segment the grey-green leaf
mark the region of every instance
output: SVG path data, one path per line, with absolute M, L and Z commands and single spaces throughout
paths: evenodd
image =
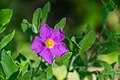
M 37 8 L 39 9 L 36 9 L 33 15 L 33 17 L 32 21 L 34 26 L 37 27 L 38 30 L 40 28 L 40 24 L 41 24 L 40 20 L 42 16 L 42 12 L 41 8 Z
M 15 33 L 15 29 L 14 31 L 3 38 L 1 42 L 0 40 L 0 50 L 4 47 L 13 39 Z
M 7 79 L 10 77 L 13 73 L 18 71 L 18 67 L 13 60 L 6 52 L 4 49 L 2 52 L 1 59 L 1 63 L 4 71 Z
M 59 28 L 63 30 L 66 23 L 66 18 L 62 18 L 59 23 L 55 25 L 54 29 L 58 29 Z
M 45 23 L 49 12 L 50 12 L 50 2 L 47 2 L 45 6 L 43 7 L 42 12 L 42 24 Z
M 93 43 L 95 42 L 96 36 L 94 31 L 90 31 L 79 43 L 79 45 L 81 48 L 82 49 L 86 50 L 85 51 L 92 46 Z
M 12 10 L 8 9 L 4 9 L 0 10 L 0 33 L 2 33 L 5 29 L 5 27 L 4 26 L 10 22 L 11 18 L 13 13 Z
M 79 43 L 80 48 L 81 48 L 79 52 L 82 60 L 85 61 L 86 59 L 85 54 L 84 54 L 86 50 L 87 50 L 92 46 L 96 39 L 96 36 L 94 31 L 90 31 Z
M 27 72 L 18 80 L 31 80 L 31 78 L 32 70 L 31 70 Z
M 22 24 L 21 22 L 21 27 L 24 33 L 30 26 L 28 22 L 27 19 L 23 19 Z

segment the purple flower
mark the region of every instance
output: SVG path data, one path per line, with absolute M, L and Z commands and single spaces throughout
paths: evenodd
M 54 30 L 47 25 L 48 24 L 44 24 L 41 26 L 40 33 L 40 38 L 39 36 L 35 36 L 34 40 L 31 46 L 31 50 L 35 51 L 37 53 L 43 58 L 45 59 L 43 60 L 45 60 L 50 64 L 52 64 L 55 56 L 57 57 L 61 57 L 62 56 L 69 51 L 66 46 L 65 43 L 61 42 L 64 38 L 64 34 L 62 30 L 60 29 Z

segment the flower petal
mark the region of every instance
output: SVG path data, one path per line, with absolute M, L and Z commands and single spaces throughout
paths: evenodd
M 56 43 L 52 49 L 53 54 L 58 57 L 61 57 L 62 56 L 69 51 L 67 48 L 67 46 L 62 42 L 58 42 L 60 43 Z
M 35 51 L 37 53 L 41 52 L 41 51 L 45 46 L 44 42 L 43 41 L 40 37 L 36 36 L 35 36 L 34 40 L 31 46 L 31 50 Z
M 50 49 L 46 48 L 42 50 L 39 54 L 42 58 L 50 64 L 52 64 L 53 63 L 54 57 Z
M 56 42 L 62 41 L 64 38 L 64 34 L 62 30 L 60 29 L 56 29 L 58 30 L 54 30 L 51 38 Z
M 51 37 L 52 33 L 53 33 L 53 29 L 48 26 L 47 24 L 43 24 L 40 29 L 40 33 L 41 39 L 42 37 L 45 41 L 46 40 Z

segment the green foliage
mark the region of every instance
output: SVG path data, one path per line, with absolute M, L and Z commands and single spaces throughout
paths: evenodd
M 96 36 L 94 31 L 91 31 L 86 35 L 85 36 L 79 43 L 79 47 L 80 46 L 82 50 L 83 48 L 83 51 L 85 51 L 90 48 L 95 41 L 96 37 Z
M 40 21 L 42 17 L 42 10 L 43 9 L 39 8 L 37 9 L 36 9 L 33 15 L 33 20 L 32 18 L 33 26 L 34 26 L 38 28 L 38 31 L 41 24 L 41 21 Z
M 105 24 L 106 23 L 106 19 L 109 12 L 114 10 L 116 7 L 115 3 L 111 0 L 109 0 L 108 4 L 103 3 L 103 8 L 102 15 L 103 23 Z
M 27 72 L 18 80 L 30 80 L 31 78 L 32 71 L 31 70 Z
M 52 67 L 50 66 L 48 66 L 46 70 L 47 74 L 47 80 L 51 79 L 53 75 Z
M 120 40 L 120 35 L 118 35 L 107 28 L 106 24 L 106 20 L 108 13 L 116 8 L 115 3 L 111 0 L 107 3 L 103 2 L 103 12 L 102 10 L 103 25 L 104 27 L 100 33 L 96 31 L 92 28 L 90 24 L 89 24 L 82 26 L 81 31 L 77 35 L 71 34 L 73 35 L 67 36 L 65 33 L 65 38 L 63 42 L 68 46 L 69 52 L 59 58 L 55 57 L 55 59 L 52 65 L 50 65 L 43 60 L 43 59 L 39 57 L 39 54 L 37 54 L 30 50 L 30 47 L 31 43 L 19 40 L 18 46 L 16 48 L 16 52 L 13 52 L 9 50 L 7 52 L 4 50 L 9 49 L 6 45 L 12 40 L 15 34 L 15 30 L 11 33 L 5 36 L 3 35 L 0 36 L 1 41 L 0 42 L 0 80 L 57 80 L 66 80 L 73 79 L 76 75 L 78 80 L 83 80 L 86 78 L 89 80 L 93 79 L 92 74 L 96 75 L 97 80 L 106 80 L 109 78 L 110 80 L 114 80 L 114 77 L 120 75 L 120 43 L 119 38 Z M 22 30 L 28 34 L 32 41 L 35 36 L 39 34 L 40 27 L 42 24 L 47 22 L 48 13 L 50 12 L 50 2 L 47 2 L 43 8 L 37 8 L 33 14 L 33 15 L 31 23 L 29 23 L 27 19 L 23 19 L 21 26 Z M 5 25 L 9 23 L 12 15 L 12 10 L 7 9 L 4 9 L 0 10 L 0 33 L 1 33 L 6 29 Z M 54 27 L 55 30 L 59 28 L 65 31 L 64 26 L 65 28 L 66 21 L 66 17 L 63 17 Z M 118 64 L 118 68 L 115 70 L 112 68 L 116 65 L 114 64 Z M 93 67 L 93 69 L 89 70 L 89 67 Z M 15 44 L 11 43 L 13 47 Z M 20 37 L 24 35 L 19 36 Z M 76 74 L 73 73 L 76 72 Z M 77 34 L 77 29 L 76 32 Z
M 34 13 L 33 14 L 32 23 L 30 23 L 25 19 L 24 18 L 21 24 L 21 27 L 23 31 L 24 32 L 28 32 L 29 35 L 31 35 L 30 38 L 34 37 L 33 36 L 33 34 L 29 33 L 28 29 L 29 30 L 33 30 L 31 31 L 35 34 L 38 34 L 39 30 L 41 25 L 46 22 L 48 15 L 48 14 L 50 11 L 50 2 L 46 3 L 46 4 L 43 8 L 43 9 L 40 8 L 36 9 Z
M 45 6 L 43 7 L 42 12 L 42 18 L 41 22 L 42 24 L 46 22 L 48 14 L 50 11 L 50 2 L 47 2 Z
M 59 28 L 63 30 L 66 23 L 66 18 L 62 18 L 59 23 L 56 24 L 54 28 L 55 30 Z
M 5 25 L 9 23 L 11 19 L 13 13 L 12 10 L 8 9 L 4 9 L 0 10 L 0 33 L 2 33 L 5 29 L 6 28 Z
M 89 33 L 85 35 L 85 36 L 79 43 L 80 48 L 81 48 L 79 52 L 81 57 L 84 62 L 86 62 L 86 58 L 84 53 L 92 46 L 96 39 L 96 36 L 94 31 L 90 31 Z
M 55 59 L 55 63 L 58 65 L 62 65 L 65 64 L 63 65 L 68 66 L 68 63 L 67 63 L 71 57 L 72 56 L 72 52 L 69 52 L 67 53 L 63 56 L 61 58 L 57 58 Z
M 21 24 L 21 25 L 23 32 L 27 31 L 27 30 L 30 26 L 27 20 L 25 19 L 24 18 Z
M 1 57 L 1 61 L 2 67 L 5 73 L 7 79 L 14 73 L 18 71 L 18 67 L 15 63 L 11 57 L 11 56 L 8 55 L 4 49 L 1 54 L 2 54 Z
M 0 50 L 6 46 L 13 38 L 15 33 L 15 29 L 11 34 L 9 34 L 3 38 L 0 42 Z

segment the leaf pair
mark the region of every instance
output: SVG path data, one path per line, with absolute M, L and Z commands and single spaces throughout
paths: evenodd
M 50 2 L 46 3 L 46 4 L 43 8 L 43 9 L 40 8 L 36 9 L 33 15 L 32 22 L 32 24 L 31 24 L 25 19 L 24 18 L 22 22 L 21 25 L 23 32 L 26 32 L 28 28 L 31 28 L 34 33 L 38 33 L 41 23 L 42 24 L 46 22 L 48 14 L 50 11 Z

